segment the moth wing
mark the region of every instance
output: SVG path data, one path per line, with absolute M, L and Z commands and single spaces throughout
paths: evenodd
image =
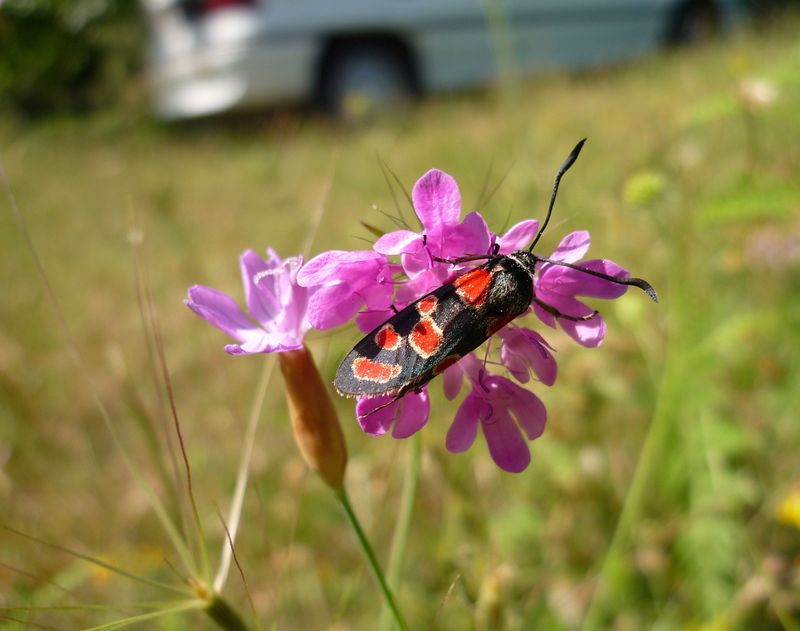
M 468 346 L 467 352 L 478 346 L 487 336 L 483 327 L 474 328 L 479 315 L 457 295 L 455 284 L 448 283 L 412 303 L 365 336 L 344 359 L 338 369 L 334 384 L 341 394 L 353 396 L 361 395 L 372 396 L 405 392 L 425 383 L 435 376 L 434 369 L 444 360 Z

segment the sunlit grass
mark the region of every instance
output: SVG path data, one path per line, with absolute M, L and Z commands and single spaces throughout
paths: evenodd
M 63 120 L 32 128 L 0 122 L 0 156 L 25 214 L 33 240 L 94 383 L 94 392 L 76 371 L 10 212 L 0 213 L 3 299 L 0 303 L 0 497 L 3 523 L 41 539 L 80 551 L 153 581 L 182 586 L 179 556 L 128 470 L 91 398 L 100 396 L 129 455 L 174 521 L 185 517 L 165 481 L 174 464 L 146 436 L 151 420 L 170 419 L 141 329 L 130 234 L 132 205 L 144 235 L 141 264 L 158 318 L 208 550 L 216 561 L 227 540 L 214 506 L 227 517 L 241 452 L 262 374 L 261 358 L 229 358 L 222 353 L 223 337 L 197 321 L 180 302 L 194 282 L 238 291 L 237 255 L 246 248 L 276 247 L 282 256 L 302 251 L 322 195 L 327 207 L 311 250 L 366 247 L 361 221 L 386 229 L 394 227 L 376 208 L 397 213 L 379 162 L 384 161 L 406 187 L 433 165 L 457 176 L 467 210 L 479 204 L 494 228 L 543 212 L 555 168 L 577 139 L 589 137 L 584 154 L 564 183 L 552 228 L 540 247 L 546 253 L 568 229 L 590 228 L 594 248 L 651 281 L 662 299 L 657 307 L 633 293 L 606 310 L 610 334 L 598 351 L 576 348 L 555 333 L 561 372 L 554 389 L 538 388 L 552 417 L 526 474 L 513 477 L 496 471 L 483 447 L 455 457 L 443 451 L 444 433 L 455 409 L 434 389 L 434 416 L 422 436 L 422 475 L 397 595 L 408 618 L 441 628 L 580 628 L 796 628 L 800 530 L 778 520 L 779 507 L 800 479 L 796 452 L 800 442 L 800 309 L 797 242 L 800 226 L 800 54 L 796 22 L 770 31 L 609 71 L 538 78 L 501 99 L 490 92 L 435 98 L 413 113 L 350 132 L 290 112 L 237 126 L 223 124 L 167 129 L 117 113 L 87 121 Z M 261 426 L 253 441 L 251 489 L 245 494 L 236 550 L 264 628 L 375 628 L 381 599 L 337 506 L 317 480 L 307 477 L 292 444 L 282 392 L 274 385 L 266 389 Z M 33 541 L 3 533 L 0 547 L 0 606 L 39 607 L 33 621 L 58 628 L 89 627 L 133 613 L 124 604 L 163 599 L 152 591 Z M 400 504 L 406 444 L 364 437 L 353 423 L 345 428 L 351 454 L 348 475 L 351 498 L 384 561 Z M 313 337 L 312 347 L 328 376 L 358 335 L 348 330 Z M 755 75 L 774 83 L 778 96 L 771 106 L 750 113 L 738 95 L 742 80 Z M 248 599 L 234 572 L 225 584 L 227 598 L 246 616 Z M 185 614 L 147 623 L 186 629 Z M 88 602 L 120 607 L 107 613 L 80 606 Z M 352 403 L 339 402 L 341 419 L 352 419 Z M 80 605 L 70 613 L 45 607 Z M 485 191 L 503 182 L 485 205 Z M 185 502 L 185 480 L 174 489 Z M 3 466 L 3 444 L 12 448 Z

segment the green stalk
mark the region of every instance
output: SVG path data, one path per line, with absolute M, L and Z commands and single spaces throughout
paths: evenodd
M 204 612 L 222 629 L 229 631 L 247 631 L 248 628 L 236 612 L 227 602 L 218 595 L 214 595 L 209 604 L 205 607 Z
M 395 601 L 392 593 L 381 569 L 370 543 L 357 518 L 344 488 L 342 488 L 336 491 L 336 495 L 343 507 L 356 533 L 357 537 L 378 580 L 386 602 L 394 617 L 396 623 L 402 631 L 408 631 L 409 628 L 402 615 Z
M 390 589 L 395 592 L 399 585 L 403 559 L 405 554 L 411 524 L 418 486 L 421 458 L 421 440 L 418 432 L 410 440 L 399 512 L 391 546 L 387 575 L 387 581 Z M 388 603 L 384 603 L 381 615 L 379 627 L 379 631 L 392 631 L 392 618 Z

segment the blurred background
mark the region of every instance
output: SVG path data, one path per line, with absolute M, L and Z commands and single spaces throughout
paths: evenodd
M 532 444 L 533 464 L 519 476 L 499 472 L 480 441 L 466 454 L 448 454 L 443 439 L 456 408 L 433 386 L 432 418 L 422 433 L 422 475 L 397 598 L 416 629 L 799 629 L 800 625 L 800 182 L 800 19 L 797 2 L 476 0 L 381 2 L 243 0 L 6 0 L 0 2 L 0 160 L 68 329 L 66 338 L 7 197 L 0 213 L 0 523 L 29 535 L 0 530 L 0 607 L 37 607 L 0 613 L 0 627 L 73 629 L 101 625 L 141 610 L 129 604 L 159 599 L 158 590 L 96 567 L 42 541 L 90 554 L 149 579 L 180 584 L 174 551 L 96 408 L 102 400 L 122 442 L 176 519 L 186 501 L 172 474 L 175 455 L 165 384 L 153 353 L 158 325 L 213 563 L 226 538 L 215 511 L 230 505 L 247 422 L 268 357 L 227 357 L 224 338 L 181 305 L 188 286 L 201 282 L 242 299 L 237 258 L 244 249 L 273 247 L 282 255 L 367 247 L 374 237 L 358 223 L 394 230 L 387 216 L 410 211 L 386 165 L 406 191 L 430 167 L 451 172 L 461 187 L 465 213 L 479 207 L 495 233 L 524 218 L 543 217 L 555 170 L 578 139 L 589 137 L 581 159 L 565 178 L 553 222 L 539 246 L 547 254 L 572 229 L 592 231 L 591 256 L 610 257 L 657 287 L 660 304 L 632 292 L 613 304 L 596 304 L 610 324 L 601 349 L 580 349 L 560 332 L 542 331 L 558 352 L 559 378 L 554 387 L 533 386 L 551 415 L 544 436 Z M 267 386 L 236 552 L 264 628 L 374 629 L 381 598 L 351 531 L 327 489 L 306 470 L 294 447 L 278 375 Z M 381 558 L 386 560 L 399 504 L 408 442 L 362 435 L 348 400 L 336 399 L 350 450 L 348 489 Z M 308 337 L 324 376 L 329 377 L 360 334 L 352 327 Z M 202 614 L 179 614 L 137 623 L 138 628 L 214 628 Z M 248 612 L 245 589 L 235 572 L 224 591 L 238 611 Z M 75 370 L 73 349 L 78 348 L 87 371 Z

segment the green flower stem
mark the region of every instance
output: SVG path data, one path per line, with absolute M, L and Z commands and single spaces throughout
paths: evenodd
M 204 612 L 222 629 L 229 631 L 248 631 L 248 628 L 236 612 L 227 602 L 218 595 L 214 595 L 207 606 L 204 608 Z
M 411 437 L 406 467 L 399 512 L 391 546 L 387 575 L 387 581 L 391 590 L 396 591 L 398 587 L 411 524 L 418 486 L 421 458 L 421 441 L 419 433 Z M 391 611 L 385 602 L 381 615 L 379 627 L 379 631 L 391 631 L 392 627 Z
M 402 615 L 395 601 L 392 593 L 381 569 L 370 543 L 357 518 L 344 488 L 341 488 L 336 491 L 336 495 L 344 508 L 356 533 L 360 543 L 377 578 L 384 596 L 386 603 L 390 609 L 398 626 L 403 631 L 408 631 L 409 628 Z

